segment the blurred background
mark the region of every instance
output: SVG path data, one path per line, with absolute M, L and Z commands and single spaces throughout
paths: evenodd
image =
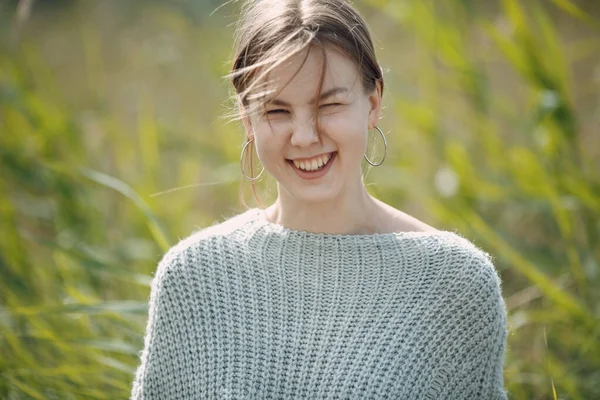
M 143 342 L 151 277 L 162 254 L 182 237 L 211 224 L 257 204 L 240 177 L 239 156 L 245 138 L 241 126 L 226 117 L 234 110 L 229 82 L 222 77 L 229 72 L 233 31 L 240 5 L 219 0 L 136 1 L 0 0 L 0 399 L 126 399 Z M 600 391 L 600 1 L 566 0 L 362 0 L 355 3 L 372 28 L 386 83 L 382 127 L 389 141 L 388 158 L 382 167 L 365 169 L 369 191 L 379 198 L 441 229 L 457 231 L 494 256 L 508 310 L 510 332 L 505 368 L 505 385 L 513 399 L 599 399 Z M 268 177 L 259 183 L 259 196 L 266 205 L 275 198 L 275 184 Z

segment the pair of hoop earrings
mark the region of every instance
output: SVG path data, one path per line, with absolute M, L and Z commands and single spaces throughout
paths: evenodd
M 253 139 L 247 141 L 243 147 L 240 157 L 240 164 L 241 172 L 244 177 L 245 178 L 250 181 L 254 181 L 260 178 L 265 170 L 263 165 L 260 173 L 255 177 L 249 177 L 244 171 L 244 159 L 248 146 L 253 143 Z M 372 166 L 376 167 L 382 165 L 386 158 L 387 154 L 387 141 L 385 136 L 382 130 L 379 127 L 375 126 L 373 127 L 378 131 L 381 136 L 383 140 L 384 146 L 384 154 L 382 159 L 377 163 L 372 162 L 367 156 L 366 153 L 364 156 L 365 160 Z

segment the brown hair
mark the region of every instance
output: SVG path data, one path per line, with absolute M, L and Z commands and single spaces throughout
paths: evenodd
M 326 64 L 324 44 L 332 44 L 357 64 L 364 91 L 370 92 L 376 89 L 378 81 L 383 94 L 383 80 L 382 71 L 377 61 L 371 36 L 366 23 L 349 1 L 345 0 L 248 0 L 245 4 L 236 31 L 233 66 L 229 76 L 232 80 L 242 117 L 264 107 L 272 91 L 265 79 L 271 71 L 294 56 L 314 45 L 321 47 L 323 54 L 323 68 L 316 94 L 321 92 Z

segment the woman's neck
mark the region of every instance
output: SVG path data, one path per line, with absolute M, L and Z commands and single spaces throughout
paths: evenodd
M 381 211 L 380 203 L 369 194 L 364 187 L 358 196 L 347 197 L 335 202 L 306 203 L 280 196 L 275 203 L 265 210 L 265 216 L 269 222 L 281 225 L 289 229 L 318 233 L 337 234 L 366 234 L 377 233 L 381 230 L 377 223 L 380 219 Z

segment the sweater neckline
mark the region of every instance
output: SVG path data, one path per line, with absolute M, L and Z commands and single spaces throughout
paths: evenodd
M 290 235 L 301 236 L 308 238 L 337 239 L 350 240 L 366 239 L 403 238 L 409 238 L 422 239 L 432 237 L 437 237 L 449 235 L 457 235 L 454 232 L 442 230 L 430 231 L 402 231 L 386 233 L 358 234 L 339 234 L 312 232 L 303 230 L 297 230 L 283 226 L 283 225 L 271 222 L 267 219 L 263 209 L 257 208 L 251 208 L 247 212 L 251 220 L 256 226 L 264 228 L 271 232 L 281 234 L 286 236 Z

